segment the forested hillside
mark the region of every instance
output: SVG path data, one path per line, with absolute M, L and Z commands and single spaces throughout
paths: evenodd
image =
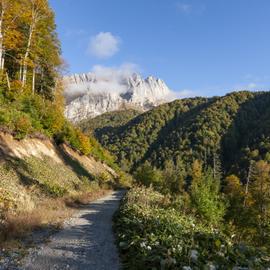
M 197 106 L 202 106 L 208 100 L 204 98 L 200 98 L 196 99 L 192 99 L 180 100 L 160 106 L 133 119 L 125 125 L 108 130 L 97 130 L 96 135 L 101 143 L 117 155 L 119 161 L 124 169 L 129 169 L 136 164 L 140 163 L 150 149 L 158 140 L 161 131 L 171 123 L 172 119 L 184 113 Z
M 199 98 L 179 100 L 162 106 L 135 118 L 125 125 L 97 135 L 102 143 L 116 155 L 124 168 L 132 172 L 138 184 L 147 187 L 133 188 L 127 195 L 123 202 L 116 220 L 116 230 L 126 269 L 137 269 L 138 266 L 147 269 L 159 268 L 162 264 L 163 269 L 265 269 L 269 268 L 270 230 L 270 159 L 270 92 L 253 93 L 245 91 L 207 99 Z
M 153 166 L 163 169 L 166 162 L 171 161 L 184 163 L 187 168 L 197 159 L 202 161 L 205 167 L 212 166 L 216 162 L 220 163 L 222 172 L 226 174 L 235 173 L 244 178 L 247 174 L 248 168 L 251 160 L 257 161 L 262 159 L 269 161 L 270 151 L 269 139 L 270 133 L 270 93 L 266 92 L 255 93 L 247 92 L 236 92 L 223 97 L 205 98 L 199 98 L 179 100 L 158 107 L 133 119 L 125 125 L 108 130 L 102 129 L 96 132 L 96 136 L 105 147 L 117 155 L 119 161 L 125 169 L 134 170 L 148 160 Z
M 116 111 L 105 113 L 101 115 L 94 118 L 87 119 L 80 122 L 79 125 L 82 130 L 83 131 L 88 134 L 101 134 L 106 131 L 106 132 L 110 130 L 112 128 L 118 127 L 126 124 L 132 119 L 139 115 L 141 112 L 131 109 L 125 109 L 127 110 Z

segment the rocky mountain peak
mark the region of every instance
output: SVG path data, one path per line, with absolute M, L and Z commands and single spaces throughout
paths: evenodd
M 66 105 L 65 113 L 67 118 L 74 122 L 78 122 L 87 118 L 92 118 L 101 114 L 112 111 L 120 110 L 124 108 L 131 108 L 143 111 L 147 110 L 168 101 L 172 98 L 172 93 L 163 80 L 150 76 L 144 79 L 137 73 L 127 76 L 122 74 L 114 77 L 106 74 L 97 75 L 93 73 L 87 73 L 83 74 L 75 74 L 64 78 Z

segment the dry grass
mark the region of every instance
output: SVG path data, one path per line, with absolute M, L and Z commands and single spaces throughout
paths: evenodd
M 21 237 L 26 234 L 37 228 L 41 225 L 41 214 L 35 211 L 31 212 L 21 212 L 14 214 L 16 213 L 5 213 L 4 216 L 1 231 L 1 239 L 2 241 L 6 241 L 15 238 Z
M 69 207 L 74 207 L 76 208 L 82 206 L 80 205 L 85 205 L 92 201 L 104 196 L 110 191 L 108 190 L 101 189 L 95 192 L 86 192 L 77 194 L 71 197 L 66 198 L 65 201 L 66 205 Z
M 7 212 L 3 214 L 3 221 L 1 226 L 0 235 L 1 244 L 0 245 L 11 240 L 17 239 L 21 239 L 36 229 L 40 229 L 51 226 L 59 228 L 64 220 L 72 215 L 73 210 L 65 206 L 64 201 L 56 200 L 51 200 L 47 201 L 44 201 L 33 210 L 31 211 Z
M 60 228 L 65 220 L 70 217 L 71 217 L 75 210 L 75 208 L 79 208 L 81 205 L 85 205 L 92 201 L 97 199 L 103 196 L 110 191 L 107 190 L 98 190 L 94 192 L 88 192 L 82 193 L 68 197 L 61 198 L 55 199 L 48 199 L 41 202 L 31 211 L 9 212 L 3 212 L 2 223 L 0 219 L 0 247 L 6 247 L 11 245 L 9 244 L 15 240 L 19 240 L 23 239 L 26 235 L 32 232 L 37 229 L 39 229 L 51 227 L 56 228 Z

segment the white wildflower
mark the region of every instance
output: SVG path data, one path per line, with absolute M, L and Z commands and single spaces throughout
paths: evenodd
M 193 269 L 189 266 L 183 266 L 182 270 L 191 270 Z
M 190 255 L 191 260 L 195 262 L 198 260 L 198 256 L 199 254 L 197 250 L 191 250 Z
M 209 269 L 210 270 L 216 270 L 217 269 L 216 266 L 211 263 L 209 265 L 208 263 Z
M 145 248 L 146 247 L 146 243 L 145 242 L 141 242 L 143 243 L 140 243 L 141 248 Z

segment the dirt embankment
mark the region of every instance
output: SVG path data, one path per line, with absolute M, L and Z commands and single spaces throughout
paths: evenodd
M 56 146 L 51 140 L 47 139 L 43 139 L 29 138 L 19 141 L 14 139 L 10 134 L 0 133 L 0 160 L 2 160 L 10 157 L 15 158 L 24 159 L 28 157 L 32 157 L 42 159 L 45 157 L 52 159 L 55 162 L 60 164 L 58 165 L 66 166 L 65 158 L 69 158 L 74 159 L 79 162 L 92 174 L 97 176 L 103 173 L 108 173 L 115 177 L 117 176 L 114 170 L 105 164 L 99 161 L 96 161 L 93 157 L 89 156 L 83 156 L 66 145 Z
M 18 141 L 8 134 L 0 133 L 0 211 L 7 208 L 18 210 L 22 209 L 26 210 L 34 208 L 36 203 L 46 197 L 60 197 L 65 195 L 83 192 L 98 184 L 100 178 L 112 180 L 117 177 L 116 172 L 101 161 L 96 160 L 90 156 L 83 156 L 66 145 L 57 146 L 51 140 L 47 139 L 29 138 Z

